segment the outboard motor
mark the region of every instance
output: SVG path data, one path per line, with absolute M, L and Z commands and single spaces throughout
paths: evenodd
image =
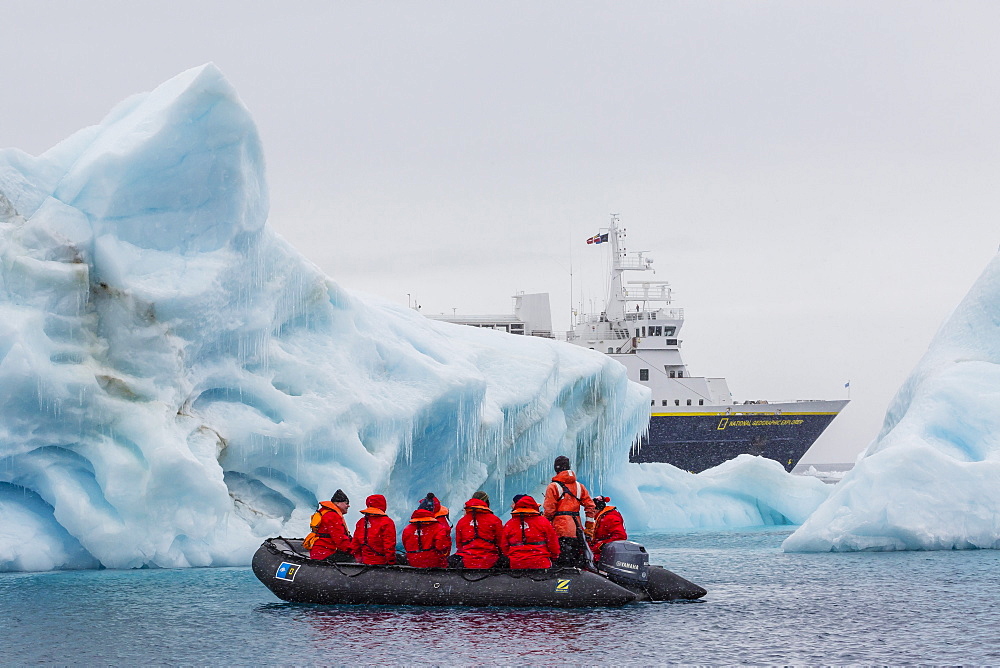
M 643 546 L 633 541 L 622 540 L 604 544 L 601 548 L 601 560 L 596 564 L 598 572 L 617 584 L 636 586 L 644 586 L 649 580 L 649 561 L 648 554 Z

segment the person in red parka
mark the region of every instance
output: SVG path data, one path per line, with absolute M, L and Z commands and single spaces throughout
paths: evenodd
M 349 508 L 349 499 L 343 491 L 338 488 L 329 502 L 321 501 L 311 520 L 311 531 L 303 542 L 303 547 L 310 550 L 310 558 L 317 560 L 328 559 L 341 562 L 352 561 L 352 539 L 343 516 Z
M 473 498 L 465 503 L 465 515 L 457 522 L 455 530 L 456 554 L 451 558 L 455 561 L 452 565 L 468 568 L 491 568 L 495 566 L 500 556 L 500 546 L 503 523 L 491 510 L 486 502 L 478 498 Z
M 595 506 L 598 512 L 592 534 L 588 536 L 588 542 L 593 553 L 595 562 L 600 560 L 601 547 L 610 542 L 621 540 L 627 540 L 627 534 L 622 517 L 615 507 L 606 504 L 611 501 L 610 497 L 599 497 L 594 498 Z
M 551 567 L 553 559 L 559 555 L 560 548 L 557 534 L 550 521 L 542 515 L 537 502 L 531 496 L 517 495 L 512 512 L 512 518 L 508 520 L 501 535 L 501 550 L 509 559 L 511 569 L 542 569 Z
M 354 555 L 358 562 L 371 565 L 395 564 L 396 531 L 394 522 L 386 513 L 387 505 L 385 497 L 381 495 L 372 495 L 366 498 L 367 507 L 361 511 L 363 516 L 357 523 L 352 546 Z
M 448 564 L 448 557 L 451 547 L 451 539 L 450 532 L 446 524 L 442 524 L 434 514 L 433 494 L 429 494 L 413 513 L 407 527 L 403 530 L 402 541 L 407 557 L 407 561 L 410 566 L 425 568 L 446 568 Z

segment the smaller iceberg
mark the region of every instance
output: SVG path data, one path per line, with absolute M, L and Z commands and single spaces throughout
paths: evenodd
M 782 546 L 786 552 L 919 550 L 1000 548 L 1000 334 L 1000 258 L 994 259 L 935 337 L 923 358 L 898 392 L 887 413 L 882 430 L 830 497 Z
M 637 532 L 705 528 L 730 528 L 773 525 L 799 525 L 827 499 L 833 487 L 814 477 L 788 474 L 775 460 L 744 454 L 698 474 L 692 474 L 665 463 L 626 464 L 603 490 L 622 514 L 630 532 Z M 591 490 L 596 494 L 602 494 L 602 490 Z

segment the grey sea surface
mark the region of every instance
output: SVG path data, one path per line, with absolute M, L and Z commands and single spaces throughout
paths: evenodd
M 459 608 L 295 605 L 279 601 L 246 568 L 64 572 L 0 574 L 0 664 L 309 664 L 914 664 L 1000 664 L 1000 551 L 786 554 L 779 549 L 791 526 L 741 531 L 713 531 L 635 536 L 649 548 L 652 560 L 706 587 L 710 593 L 699 603 L 632 604 L 619 609 Z

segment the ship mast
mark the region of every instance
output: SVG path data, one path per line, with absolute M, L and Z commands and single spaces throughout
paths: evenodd
M 612 269 L 610 278 L 609 293 L 605 309 L 607 319 L 611 322 L 621 322 L 625 316 L 626 303 L 623 276 L 625 271 L 624 262 L 624 257 L 621 247 L 618 225 L 619 221 L 619 214 L 611 214 L 611 223 L 609 229 L 609 240 L 612 245 Z
M 624 279 L 625 271 L 652 271 L 653 259 L 645 258 L 643 252 L 628 252 L 620 245 L 624 236 L 619 227 L 619 214 L 611 214 L 611 223 L 609 229 L 608 240 L 612 245 L 612 264 L 608 296 L 605 308 L 606 317 L 609 322 L 618 323 L 626 321 L 627 304 L 630 299 L 643 302 L 644 309 L 650 300 L 667 304 L 671 303 L 669 283 L 645 281 L 641 282 L 631 282 L 630 285 L 642 287 L 628 288 Z

